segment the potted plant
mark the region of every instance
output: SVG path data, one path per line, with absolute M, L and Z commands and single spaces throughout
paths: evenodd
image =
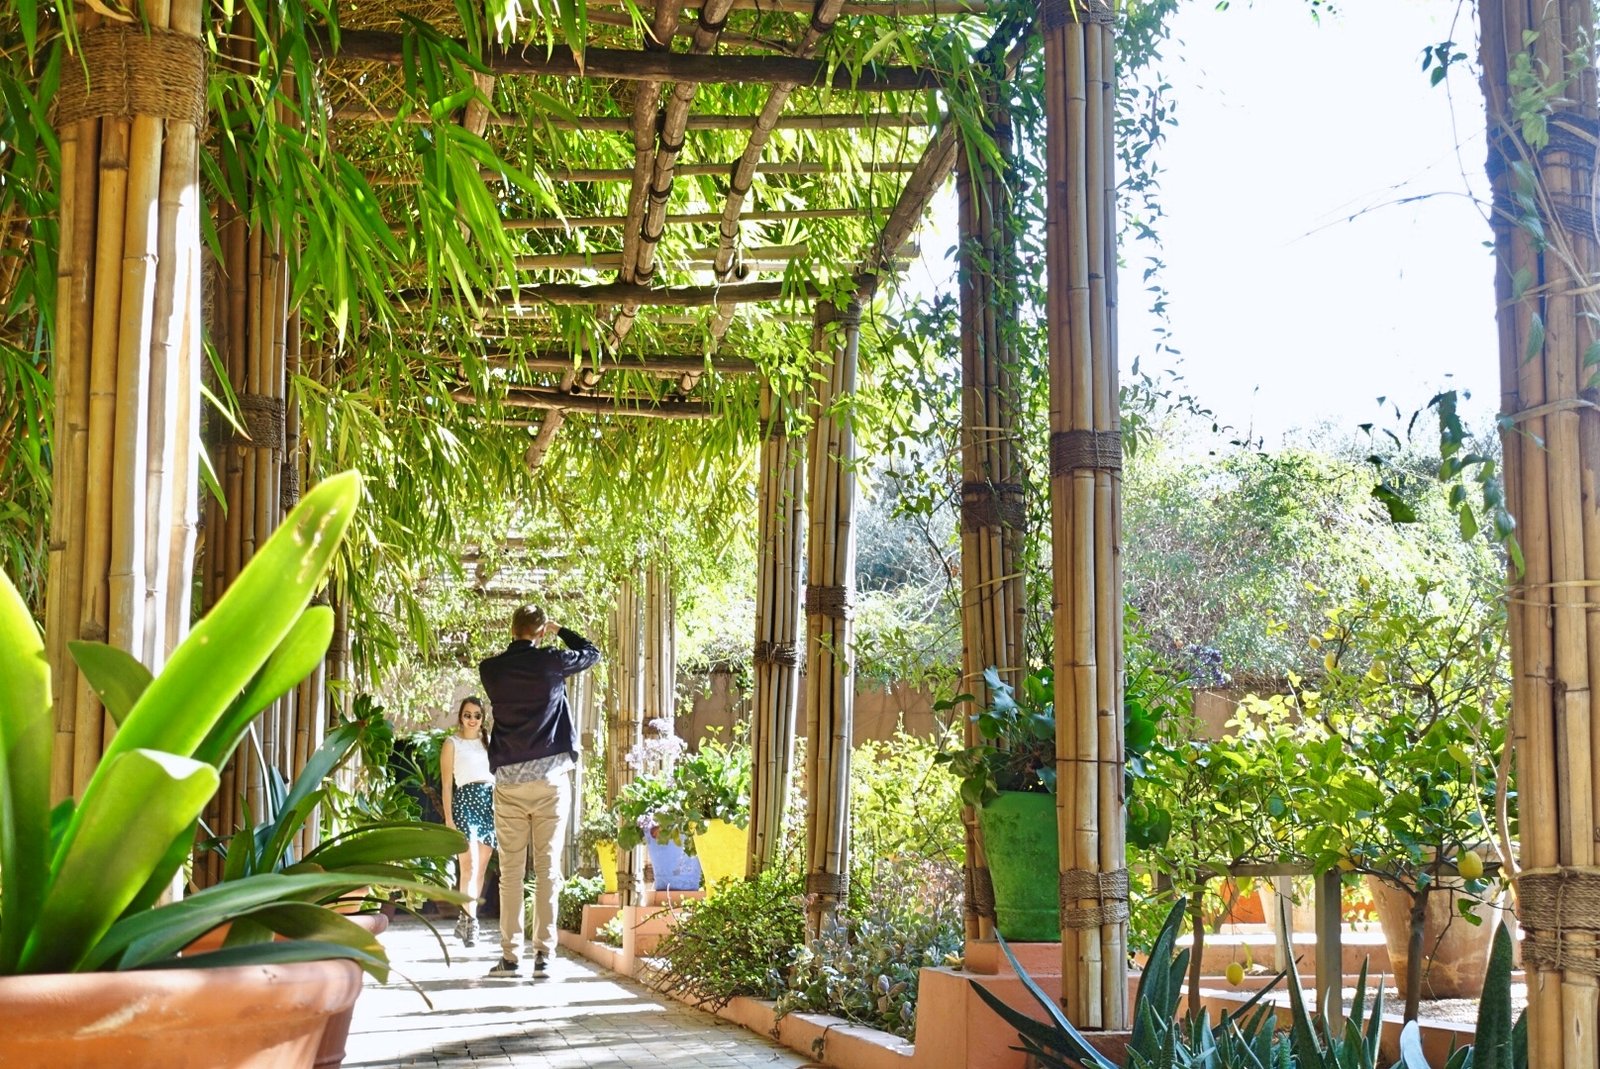
M 700 886 L 701 874 L 698 861 L 661 829 L 679 827 L 684 792 L 668 771 L 657 771 L 635 777 L 620 789 L 613 807 L 617 823 L 617 847 L 619 851 L 631 850 L 643 844 L 647 847 L 654 872 L 654 885 L 656 890 L 694 890 Z
M 585 818 L 580 827 L 577 839 L 578 850 L 581 858 L 594 857 L 597 868 L 603 880 L 602 892 L 614 894 L 617 890 L 618 862 L 617 846 L 618 830 L 615 816 L 608 813 L 597 813 Z
M 961 799 L 977 809 L 994 889 L 996 928 L 1012 941 L 1054 941 L 1061 938 L 1056 878 L 1059 856 L 1055 807 L 1055 727 L 1052 674 L 1047 667 L 1024 677 L 1020 693 L 1004 682 L 992 666 L 983 673 L 992 701 L 973 718 L 983 742 L 940 754 L 937 759 L 961 779 Z
M 1490 951 L 1494 897 L 1483 855 L 1495 851 L 1488 821 L 1497 808 L 1499 759 L 1504 748 L 1509 692 L 1500 611 L 1487 599 L 1445 594 L 1424 579 L 1410 596 L 1376 594 L 1366 584 L 1364 596 L 1328 612 L 1328 627 L 1310 643 L 1323 657 L 1324 675 L 1316 687 L 1292 676 L 1289 693 L 1246 702 L 1267 730 L 1297 739 L 1306 787 L 1294 806 L 1306 827 L 1304 849 L 1319 872 L 1337 867 L 1366 875 L 1384 925 L 1392 969 L 1403 978 L 1407 1019 L 1413 1019 L 1424 990 L 1432 997 L 1477 997 Z
M 362 490 L 358 473 L 333 477 L 311 491 L 155 676 L 121 650 L 95 643 L 72 643 L 73 657 L 119 727 L 79 798 L 52 807 L 49 786 L 54 742 L 49 665 L 34 621 L 8 578 L 0 577 L 0 1015 L 0 1062 L 103 1067 L 161 1063 L 174 1048 L 204 1042 L 218 1065 L 257 1065 L 267 1049 L 273 1065 L 310 1065 L 329 1017 L 350 1007 L 360 990 L 359 969 L 386 978 L 388 961 L 373 935 L 314 900 L 369 884 L 400 885 L 406 881 L 344 871 L 264 872 L 219 884 L 176 902 L 156 904 L 188 856 L 200 815 L 219 785 L 221 766 L 229 759 L 257 713 L 298 683 L 321 660 L 333 632 L 332 611 L 308 605 L 350 523 Z M 242 932 L 219 950 L 180 958 L 182 947 L 226 921 Z M 229 995 L 251 1006 L 242 1017 Z
M 744 876 L 747 865 L 751 778 L 750 750 L 712 738 L 703 740 L 696 750 L 676 762 L 672 779 L 681 792 L 678 807 L 662 812 L 660 836 L 680 843 L 699 860 L 704 884 L 708 891 L 719 881 Z

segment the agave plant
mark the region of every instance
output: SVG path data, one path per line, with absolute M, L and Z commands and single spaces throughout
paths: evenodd
M 1045 1009 L 1048 1021 L 1040 1022 L 1013 1008 L 975 981 L 972 988 L 997 1014 L 1018 1030 L 1021 1048 L 1044 1069 L 1288 1069 L 1291 1054 L 1287 1038 L 1275 1036 L 1275 1013 L 1263 1000 L 1284 976 L 1280 973 L 1235 1012 L 1225 1013 L 1213 1026 L 1207 1013 L 1185 1022 L 1177 1011 L 1190 951 L 1176 949 L 1176 939 L 1184 919 L 1186 900 L 1179 899 L 1168 914 L 1155 943 L 1135 994 L 1134 1025 L 1123 1068 L 1098 1051 L 1018 963 L 1003 938 L 997 934 L 1000 945 L 1028 992 Z
M 368 885 L 423 888 L 392 876 L 348 871 L 265 872 L 217 885 L 177 902 L 155 906 L 192 847 L 200 814 L 220 784 L 220 772 L 259 712 L 295 685 L 319 663 L 332 637 L 333 613 L 326 607 L 307 607 L 352 520 L 362 489 L 358 472 L 329 478 L 306 496 L 155 676 L 122 650 L 96 643 L 72 643 L 72 655 L 119 727 L 79 798 L 51 807 L 50 778 L 54 738 L 49 665 L 38 630 L 10 579 L 0 574 L 0 874 L 0 975 L 349 958 L 382 980 L 388 973 L 382 946 L 364 929 L 314 902 Z M 248 934 L 217 951 L 178 959 L 177 951 L 219 924 L 242 921 Z

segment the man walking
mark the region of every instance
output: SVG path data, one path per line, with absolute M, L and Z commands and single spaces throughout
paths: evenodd
M 512 614 L 512 641 L 505 651 L 479 663 L 480 678 L 492 708 L 494 727 L 488 750 L 490 768 L 494 771 L 494 820 L 499 841 L 501 961 L 488 972 L 491 977 L 518 976 L 523 932 L 524 880 L 531 860 L 535 882 L 535 921 L 530 941 L 534 952 L 533 976 L 544 976 L 556 943 L 556 917 L 561 884 L 560 857 L 573 789 L 573 774 L 578 750 L 577 737 L 567 699 L 565 679 L 597 664 L 600 651 L 580 634 L 547 622 L 543 610 L 524 604 Z M 536 645 L 554 632 L 566 648 Z

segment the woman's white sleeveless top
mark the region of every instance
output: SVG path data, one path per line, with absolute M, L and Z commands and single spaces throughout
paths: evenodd
M 490 767 L 486 747 L 482 739 L 466 739 L 458 736 L 449 739 L 455 750 L 454 771 L 454 782 L 457 786 L 480 782 L 494 782 L 494 777 Z

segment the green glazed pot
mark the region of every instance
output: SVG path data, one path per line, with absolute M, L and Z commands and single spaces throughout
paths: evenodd
M 979 815 L 994 892 L 997 930 L 1008 940 L 1022 942 L 1053 942 L 1061 940 L 1057 890 L 1059 883 L 1059 859 L 1055 797 L 1048 793 L 1004 792 L 981 808 Z

